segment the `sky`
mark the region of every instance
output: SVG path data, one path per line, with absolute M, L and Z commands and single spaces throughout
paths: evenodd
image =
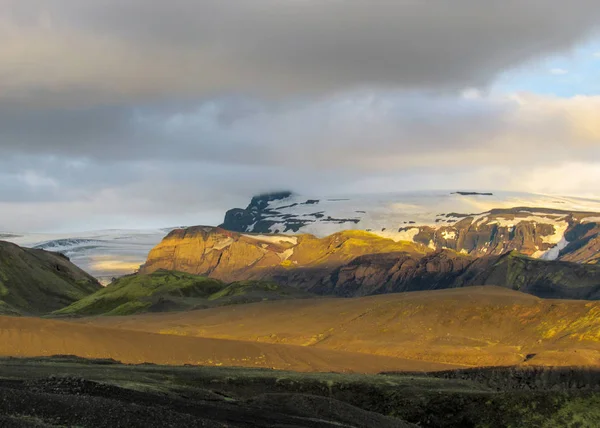
M 76 231 L 109 228 L 141 228 L 220 223 L 227 208 L 246 205 L 253 194 L 286 189 L 309 195 L 387 192 L 440 189 L 505 190 L 592 197 L 600 197 L 600 5 L 597 0 L 507 0 L 500 2 L 473 0 L 149 0 L 0 0 L 0 231 Z

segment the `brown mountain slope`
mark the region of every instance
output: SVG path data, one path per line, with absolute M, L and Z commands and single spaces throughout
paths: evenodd
M 558 365 L 585 365 L 600 366 L 600 302 L 544 300 L 525 294 L 496 287 L 472 287 L 462 289 L 396 294 L 349 299 L 317 299 L 297 301 L 269 302 L 200 311 L 112 318 L 108 317 L 89 319 L 78 321 L 99 325 L 167 334 L 241 340 L 265 343 L 290 344 L 314 348 L 364 353 L 424 361 L 479 366 L 525 364 Z
M 424 371 L 450 369 L 453 365 L 404 360 L 397 358 L 287 345 L 243 342 L 239 341 L 174 336 L 96 327 L 35 318 L 0 317 L 0 356 L 24 357 L 62 355 L 75 355 L 88 358 L 110 358 L 127 363 L 151 363 L 173 365 L 193 364 L 197 365 L 254 367 L 284 369 L 296 371 L 329 371 L 378 372 L 384 370 L 413 370 Z
M 219 228 L 198 226 L 185 229 L 178 229 L 171 232 L 150 253 L 147 261 L 141 268 L 140 273 L 151 273 L 160 269 L 180 271 L 195 274 L 207 275 L 228 282 L 239 280 L 271 278 L 297 267 L 309 268 L 313 270 L 327 272 L 361 255 L 377 253 L 404 252 L 417 255 L 422 255 L 432 251 L 421 244 L 393 241 L 369 233 L 357 231 L 345 231 L 320 239 L 310 235 L 289 236 L 285 235 L 252 235 L 226 231 Z
M 530 293 L 540 297 L 600 300 L 600 267 L 592 264 L 581 264 L 533 259 L 514 252 L 498 256 L 477 257 L 446 249 L 434 251 L 422 245 L 409 242 L 397 242 L 364 232 L 346 231 L 320 239 L 307 235 L 292 236 L 280 235 L 257 235 L 243 234 L 210 227 L 194 227 L 174 231 L 150 252 L 147 262 L 141 269 L 142 274 L 152 273 L 159 269 L 174 270 L 204 275 L 225 281 L 252 280 L 273 280 L 281 285 L 294 287 L 317 294 L 349 297 L 396 292 L 443 289 L 476 285 L 497 285 Z

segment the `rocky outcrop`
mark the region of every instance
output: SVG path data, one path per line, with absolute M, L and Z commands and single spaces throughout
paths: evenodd
M 525 207 L 495 208 L 475 213 L 468 211 L 474 206 L 490 206 L 498 197 L 493 193 L 455 192 L 449 195 L 441 195 L 395 201 L 392 195 L 389 200 L 349 199 L 309 199 L 287 192 L 255 196 L 246 209 L 228 210 L 222 227 L 231 231 L 261 233 L 292 233 L 307 231 L 318 236 L 324 236 L 337 230 L 363 230 L 398 241 L 407 240 L 422 244 L 436 250 L 449 249 L 478 257 L 500 255 L 514 250 L 535 258 L 570 261 L 582 263 L 595 263 L 600 257 L 600 213 L 551 208 L 535 208 Z M 440 213 L 435 211 L 444 207 L 463 208 L 463 212 L 449 211 Z M 549 200 L 540 202 L 558 206 L 562 205 Z M 497 204 L 506 205 L 506 201 L 497 199 Z M 532 202 L 539 203 L 539 199 L 532 197 Z
M 480 257 L 481 256 L 499 255 L 512 251 L 517 251 L 528 256 L 549 260 L 560 260 L 584 263 L 595 263 L 600 256 L 600 243 L 598 238 L 600 231 L 600 218 L 591 213 L 550 210 L 538 208 L 515 208 L 511 209 L 497 209 L 475 216 L 466 216 L 461 220 L 450 226 L 430 227 L 412 227 L 399 229 L 404 232 L 411 232 L 413 240 L 437 249 L 446 248 Z
M 228 230 L 242 232 L 250 231 L 254 233 L 274 233 L 296 232 L 311 221 L 307 219 L 293 219 L 287 216 L 285 224 L 280 229 L 271 230 L 278 222 L 271 217 L 278 215 L 278 211 L 268 206 L 271 202 L 283 200 L 292 196 L 292 192 L 287 191 L 255 195 L 246 209 L 237 208 L 227 211 L 225 217 L 224 222 L 220 227 Z M 299 205 L 296 203 L 283 208 L 289 208 Z M 307 201 L 306 204 L 313 204 L 315 201 Z
M 345 231 L 320 239 L 310 235 L 301 235 L 297 236 L 242 234 L 208 226 L 199 226 L 185 229 L 177 229 L 168 234 L 163 241 L 150 252 L 147 262 L 140 269 L 140 273 L 152 273 L 159 269 L 174 270 L 213 277 L 228 282 L 242 280 L 280 278 L 295 270 L 327 272 L 348 262 L 361 255 L 377 253 L 404 252 L 423 254 L 432 251 L 418 243 L 396 242 L 368 233 L 357 231 Z M 309 278 L 314 279 L 315 275 L 309 274 Z
M 497 285 L 544 297 L 583 299 L 600 299 L 600 267 L 594 265 L 534 259 L 515 252 L 499 255 L 477 257 L 447 249 L 434 251 L 420 244 L 393 241 L 366 232 L 345 231 L 320 239 L 310 235 L 291 236 L 242 234 L 211 227 L 195 227 L 171 232 L 150 254 L 147 262 L 141 269 L 141 273 L 150 273 L 160 269 L 174 270 L 203 275 L 229 282 L 243 280 L 270 280 L 280 284 L 319 294 L 349 297 L 398 292 L 428 290 L 480 285 Z
M 66 306 L 102 288 L 100 284 L 92 277 L 71 263 L 68 258 L 60 254 L 42 250 L 23 248 L 11 243 L 0 241 L 0 313 L 7 314 L 17 314 L 36 315 L 45 314 Z

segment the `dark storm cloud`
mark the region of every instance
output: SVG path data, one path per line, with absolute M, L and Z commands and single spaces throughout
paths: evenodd
M 80 95 L 94 94 L 100 99 L 126 99 L 152 96 L 205 94 L 242 91 L 257 95 L 274 94 L 328 92 L 369 85 L 448 89 L 484 85 L 500 72 L 523 62 L 570 47 L 600 26 L 600 3 L 595 0 L 507 0 L 502 2 L 474 0 L 190 0 L 159 1 L 133 0 L 2 0 L 7 17 L 3 23 L 5 36 L 0 53 L 5 62 L 0 71 L 8 80 L 3 82 L 14 96 L 49 87 L 60 100 L 81 100 Z M 21 61 L 16 49 L 39 53 L 36 61 Z M 40 93 L 41 98 L 53 97 Z

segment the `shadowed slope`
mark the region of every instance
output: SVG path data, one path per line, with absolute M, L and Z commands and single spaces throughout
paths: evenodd
M 541 297 L 596 300 L 600 298 L 600 267 L 595 265 L 541 260 L 525 256 L 515 252 L 492 256 L 477 257 L 447 249 L 436 251 L 414 242 L 395 241 L 362 231 L 345 231 L 320 239 L 307 235 L 292 236 L 280 235 L 258 235 L 242 234 L 211 227 L 193 227 L 173 231 L 150 252 L 146 264 L 142 266 L 141 273 L 151 273 L 161 269 L 170 269 L 207 276 L 224 281 L 265 280 L 317 294 L 349 297 L 408 291 L 433 290 L 478 285 L 496 285 L 526 292 Z
M 52 358 L 18 359 L 0 358 L 0 426 L 21 427 L 40 427 L 73 426 L 89 428 L 137 427 L 150 428 L 166 427 L 291 428 L 409 428 L 564 427 L 597 428 L 600 415 L 600 372 L 592 369 L 522 368 L 499 368 L 428 373 L 360 374 L 320 373 L 299 373 L 248 368 L 182 367 L 147 365 L 122 365 L 115 361 L 87 360 L 70 356 Z
M 126 329 L 192 336 L 220 338 L 307 346 L 313 348 L 350 351 L 420 360 L 479 366 L 521 364 L 566 365 L 600 365 L 600 302 L 544 300 L 525 294 L 496 287 L 472 287 L 460 289 L 387 295 L 348 299 L 329 299 L 269 302 L 201 311 L 117 318 L 87 319 L 80 322 Z
M 100 289 L 101 285 L 92 277 L 74 265 L 65 257 L 59 254 L 40 250 L 23 248 L 11 243 L 0 241 L 0 299 L 6 304 L 0 305 L 0 313 L 9 314 L 18 312 L 26 314 L 43 314 L 66 306 Z

